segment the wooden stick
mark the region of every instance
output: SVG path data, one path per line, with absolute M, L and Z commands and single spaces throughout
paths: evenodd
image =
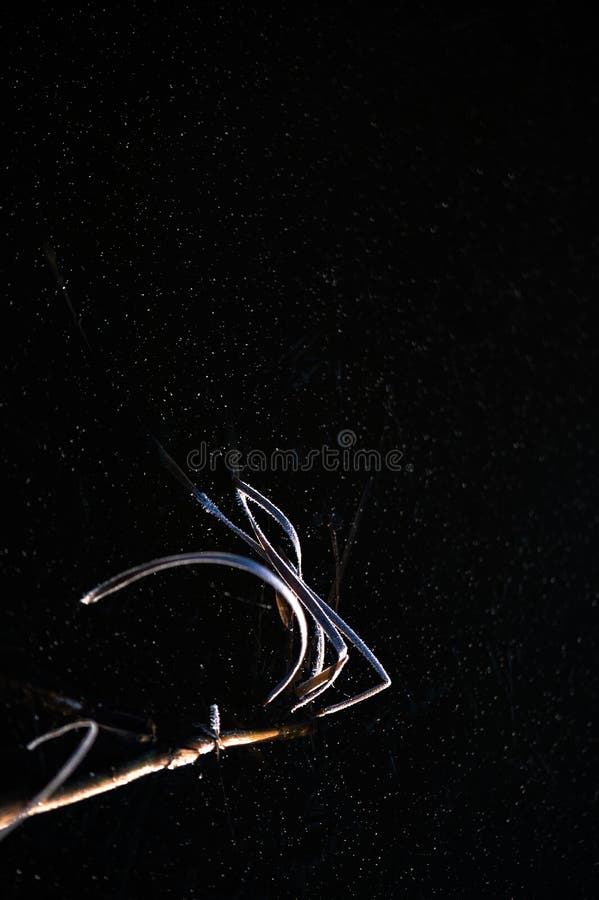
M 290 740 L 310 734 L 313 729 L 312 721 L 289 725 L 276 725 L 266 729 L 222 732 L 217 739 L 209 735 L 196 736 L 185 746 L 175 750 L 153 750 L 134 760 L 116 767 L 108 773 L 86 776 L 62 787 L 53 795 L 26 812 L 25 818 L 61 808 L 126 785 L 147 775 L 166 769 L 173 769 L 193 763 L 199 756 L 207 754 L 217 749 L 222 750 L 229 748 L 276 740 Z M 17 802 L 0 805 L 0 829 L 7 827 L 25 811 L 28 802 Z

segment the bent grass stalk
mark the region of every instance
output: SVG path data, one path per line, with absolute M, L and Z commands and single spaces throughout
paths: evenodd
M 368 689 L 312 713 L 314 718 L 326 716 L 362 702 L 388 687 L 392 681 L 383 666 L 367 645 L 333 608 L 310 588 L 303 579 L 301 545 L 296 530 L 285 514 L 261 493 L 244 482 L 237 481 L 237 497 L 254 533 L 253 538 L 228 519 L 210 499 L 196 488 L 164 449 L 159 448 L 168 468 L 179 478 L 205 510 L 220 521 L 253 550 L 266 565 L 239 555 L 215 552 L 190 552 L 161 557 L 131 568 L 105 581 L 81 598 L 82 604 L 91 605 L 139 580 L 166 570 L 191 565 L 219 565 L 241 570 L 253 575 L 274 589 L 276 596 L 284 600 L 298 625 L 300 636 L 298 653 L 288 672 L 269 693 L 264 703 L 269 704 L 293 683 L 307 659 L 309 633 L 305 610 L 312 620 L 316 653 L 309 677 L 293 689 L 300 700 L 289 710 L 293 712 L 312 702 L 333 686 L 348 660 L 347 639 L 372 667 L 381 680 Z M 174 751 L 155 750 L 102 776 L 89 776 L 70 786 L 63 784 L 85 758 L 97 736 L 100 726 L 92 719 L 80 720 L 43 735 L 27 746 L 32 749 L 71 730 L 86 727 L 88 731 L 74 752 L 49 783 L 28 802 L 0 807 L 0 841 L 27 817 L 77 802 L 124 785 L 153 772 L 189 764 L 205 753 L 263 741 L 301 737 L 311 732 L 311 722 L 273 726 L 269 729 L 226 732 L 220 732 L 220 715 L 216 703 L 210 711 L 210 728 L 202 728 L 203 736 L 195 735 L 185 746 Z M 275 549 L 250 510 L 249 502 L 254 503 L 278 523 L 291 543 L 295 558 L 295 565 Z M 325 668 L 326 639 L 334 651 L 335 660 Z

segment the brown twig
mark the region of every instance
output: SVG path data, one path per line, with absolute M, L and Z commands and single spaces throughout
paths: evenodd
M 132 761 L 123 764 L 102 775 L 88 775 L 61 787 L 50 797 L 29 809 L 27 802 L 16 802 L 0 805 L 0 829 L 6 828 L 22 816 L 26 818 L 74 804 L 97 795 L 119 788 L 147 775 L 166 769 L 175 769 L 195 762 L 199 756 L 215 751 L 269 741 L 294 739 L 310 734 L 314 728 L 312 722 L 303 722 L 298 724 L 273 726 L 267 729 L 223 732 L 216 738 L 208 734 L 194 737 L 186 746 L 173 750 L 155 749 Z
M 335 578 L 328 597 L 328 602 L 333 604 L 335 611 L 338 612 L 340 596 L 340 561 L 339 548 L 336 531 L 331 517 L 328 524 L 332 545 L 335 569 Z
M 332 603 L 336 599 L 335 610 L 338 606 L 340 587 L 343 576 L 348 563 L 351 550 L 355 540 L 362 515 L 365 508 L 368 497 L 375 479 L 372 475 L 366 483 L 359 502 L 341 558 L 340 563 L 336 537 L 336 533 L 333 531 L 335 538 L 333 545 L 333 551 L 335 559 L 335 580 L 330 590 L 328 597 L 328 604 Z

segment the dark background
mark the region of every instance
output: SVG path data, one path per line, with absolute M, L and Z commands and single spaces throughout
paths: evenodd
M 241 544 L 189 500 L 161 464 L 150 433 L 181 463 L 204 440 L 211 449 L 334 448 L 340 429 L 355 431 L 357 448 L 401 449 L 402 470 L 375 475 L 342 587 L 340 609 L 388 667 L 394 684 L 378 697 L 323 721 L 313 739 L 235 751 L 28 822 L 0 845 L 2 897 L 307 897 L 592 897 L 596 888 L 596 711 L 597 503 L 594 306 L 597 267 L 594 33 L 550 2 L 529 4 L 515 16 L 498 4 L 453 9 L 410 3 L 375 13 L 358 4 L 317 12 L 288 4 L 273 14 L 245 7 L 132 4 L 116 15 L 93 5 L 66 16 L 47 6 L 26 21 L 16 13 L 3 29 L 5 139 L 9 149 L 4 250 L 17 264 L 5 281 L 3 465 L 8 536 L 2 546 L 3 789 L 43 783 L 74 741 L 28 755 L 25 742 L 64 721 L 43 690 L 80 698 L 101 718 L 119 710 L 155 720 L 162 740 L 176 742 L 219 701 L 224 729 L 284 720 L 285 706 L 264 713 L 260 703 L 280 675 L 288 647 L 269 593 L 250 578 L 218 570 L 169 573 L 87 609 L 77 598 L 101 579 L 154 556 L 191 549 L 244 550 Z M 307 580 L 326 595 L 334 575 L 329 522 L 344 543 L 369 475 L 314 467 L 310 472 L 246 475 L 288 513 L 303 539 Z M 227 472 L 194 475 L 196 482 L 240 522 Z M 131 750 L 105 734 L 85 767 L 100 769 Z M 369 683 L 370 673 L 354 654 L 333 699 Z M 53 250 L 68 298 L 48 262 Z

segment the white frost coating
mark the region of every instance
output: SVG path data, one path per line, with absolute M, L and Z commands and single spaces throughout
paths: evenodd
M 87 728 L 88 732 L 66 762 L 49 782 L 26 804 L 22 810 L 11 823 L 0 831 L 0 841 L 4 840 L 30 813 L 36 806 L 51 797 L 62 785 L 79 765 L 87 755 L 98 734 L 98 725 L 94 720 L 86 719 L 73 722 L 55 730 L 47 732 L 30 742 L 27 746 L 28 751 L 34 750 L 41 744 L 54 739 L 68 732 L 81 728 Z
M 307 651 L 308 635 L 307 624 L 302 605 L 287 584 L 263 565 L 249 558 L 226 553 L 192 552 L 158 558 L 127 570 L 99 585 L 81 598 L 81 602 L 88 605 L 121 590 L 127 586 L 152 574 L 182 566 L 203 564 L 220 565 L 242 570 L 254 575 L 274 589 L 289 605 L 298 623 L 300 634 L 300 646 L 297 659 L 288 673 L 270 693 L 264 703 L 269 703 L 285 689 L 293 680 L 301 667 Z
M 381 679 L 378 684 L 350 698 L 320 710 L 316 715 L 324 716 L 356 704 L 387 688 L 391 683 L 388 673 L 371 650 L 350 626 L 318 595 L 306 584 L 301 574 L 301 546 L 295 529 L 290 521 L 281 510 L 254 488 L 240 481 L 237 490 L 238 498 L 257 538 L 258 543 L 227 519 L 207 497 L 207 504 L 200 500 L 207 511 L 213 514 L 259 553 L 288 585 L 300 602 L 310 614 L 314 622 L 317 642 L 316 660 L 305 686 L 324 672 L 324 636 L 328 638 L 337 655 L 337 662 L 327 670 L 331 674 L 311 691 L 308 687 L 305 697 L 292 708 L 292 712 L 314 700 L 335 682 L 347 660 L 347 648 L 342 635 L 362 654 Z M 296 554 L 297 568 L 285 560 L 274 548 L 259 526 L 248 505 L 249 499 L 275 519 L 283 528 L 291 541 Z

